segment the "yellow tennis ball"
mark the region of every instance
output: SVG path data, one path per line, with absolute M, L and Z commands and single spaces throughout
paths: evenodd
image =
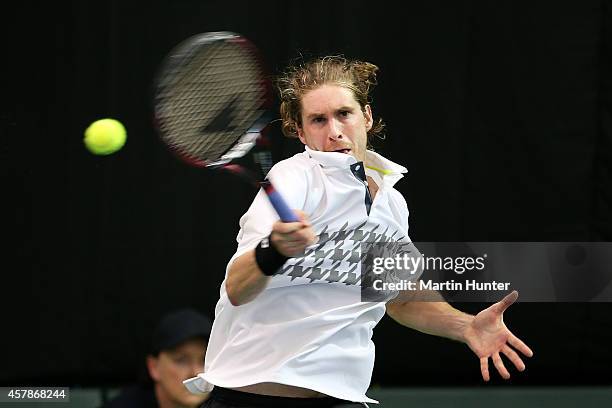
M 94 154 L 99 155 L 108 155 L 117 151 L 123 147 L 126 141 L 126 130 L 122 123 L 114 119 L 102 119 L 94 122 L 85 130 L 84 142 L 87 149 Z

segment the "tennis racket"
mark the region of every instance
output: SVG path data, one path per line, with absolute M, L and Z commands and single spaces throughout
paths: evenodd
M 273 100 L 271 86 L 257 49 L 250 41 L 238 34 L 230 32 L 210 32 L 196 35 L 187 39 L 175 47 L 164 60 L 156 80 L 154 101 L 156 126 L 164 143 L 178 157 L 189 165 L 227 171 L 242 177 L 258 187 L 262 187 L 281 220 L 285 222 L 297 222 L 298 218 L 271 183 L 264 178 L 272 164 L 272 155 L 268 148 L 270 142 L 262 134 L 272 117 L 269 110 Z M 251 151 L 257 145 L 258 151 L 254 158 L 264 177 L 260 177 L 235 161 Z

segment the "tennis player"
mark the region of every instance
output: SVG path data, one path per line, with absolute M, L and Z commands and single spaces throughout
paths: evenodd
M 503 312 L 518 298 L 516 291 L 474 316 L 461 312 L 445 302 L 417 302 L 398 297 L 378 302 L 363 302 L 361 296 L 358 246 L 364 242 L 387 242 L 409 244 L 407 203 L 393 185 L 407 172 L 405 168 L 368 149 L 368 138 L 382 131 L 383 121 L 374 119 L 370 101 L 371 90 L 376 84 L 377 67 L 370 63 L 335 57 L 324 57 L 291 67 L 277 81 L 280 97 L 283 132 L 300 140 L 306 146 L 304 151 L 275 165 L 268 176 L 300 218 L 300 222 L 282 223 L 261 190 L 240 220 L 237 250 L 229 262 L 217 305 L 203 373 L 185 382 L 191 392 L 212 392 L 204 407 L 356 407 L 378 402 L 366 396 L 374 364 L 373 329 L 385 313 L 404 326 L 426 333 L 464 342 L 479 358 L 482 377 L 489 381 L 489 358 L 503 379 L 510 375 L 501 358 L 502 353 L 520 372 L 526 368 L 519 353 L 530 357 L 533 352 L 504 325 Z

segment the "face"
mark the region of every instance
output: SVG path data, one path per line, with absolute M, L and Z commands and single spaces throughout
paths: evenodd
M 363 111 L 351 91 L 343 86 L 326 84 L 308 92 L 302 97 L 302 125 L 298 129 L 298 136 L 303 143 L 313 150 L 329 152 L 338 152 L 351 155 L 360 161 L 364 161 L 367 143 L 367 131 L 371 129 L 373 123 L 371 109 L 368 104 Z
M 206 396 L 192 394 L 187 390 L 182 381 L 195 376 L 204 370 L 204 360 L 206 349 L 206 341 L 199 339 L 194 339 L 185 342 L 174 349 L 160 352 L 158 356 L 148 356 L 147 361 L 149 373 L 155 382 L 156 394 L 159 400 L 164 400 L 168 403 L 177 406 L 197 407 L 203 402 Z

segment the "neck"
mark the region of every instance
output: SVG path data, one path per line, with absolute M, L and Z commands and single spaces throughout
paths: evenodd
M 370 193 L 372 200 L 374 199 L 378 190 L 378 186 L 374 180 L 369 176 L 367 176 L 368 187 L 370 191 Z

